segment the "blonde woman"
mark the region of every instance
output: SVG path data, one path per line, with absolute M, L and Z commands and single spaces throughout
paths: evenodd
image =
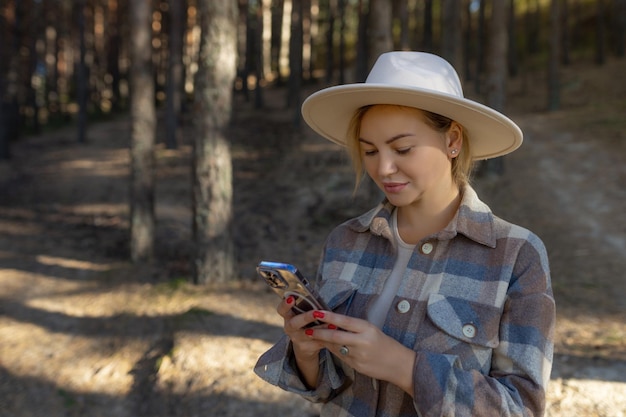
M 499 112 L 464 98 L 459 78 L 449 63 L 437 56 L 418 52 L 389 52 L 379 58 L 365 83 L 331 87 L 315 93 L 304 102 L 302 110 L 305 121 L 322 136 L 349 149 L 359 182 L 365 172 L 383 192 L 386 200 L 370 211 L 335 228 L 327 239 L 315 284 L 331 310 L 294 314 L 290 296 L 277 307 L 284 320 L 284 337 L 259 359 L 255 371 L 262 379 L 315 402 L 322 402 L 322 416 L 541 416 L 545 410 L 545 394 L 552 363 L 555 311 L 546 252 L 542 241 L 530 231 L 496 217 L 468 183 L 473 161 L 504 155 L 521 146 L 522 134 L 518 126 Z M 311 328 L 307 325 L 317 320 L 323 324 Z

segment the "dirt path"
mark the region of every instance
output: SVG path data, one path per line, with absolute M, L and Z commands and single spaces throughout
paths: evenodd
M 367 208 L 363 194 L 347 200 L 353 181 L 344 157 L 332 146 L 310 135 L 294 136 L 279 111 L 266 113 L 261 121 L 246 112 L 239 114 L 233 151 L 235 170 L 236 237 L 242 283 L 215 292 L 185 284 L 189 271 L 186 260 L 190 249 L 189 148 L 158 152 L 158 262 L 148 267 L 138 268 L 126 263 L 128 218 L 127 183 L 129 124 L 125 119 L 92 126 L 88 145 L 75 145 L 71 129 L 20 141 L 14 148 L 15 160 L 0 164 L 0 417 L 59 416 L 175 417 L 180 416 L 315 416 L 315 407 L 262 382 L 250 372 L 255 360 L 281 333 L 273 295 L 252 282 L 255 263 L 262 259 L 290 260 L 312 275 L 323 239 L 334 224 Z M 550 254 L 558 311 L 556 358 L 549 393 L 549 417 L 616 417 L 626 415 L 626 379 L 625 278 L 626 219 L 624 105 L 623 86 L 612 93 L 619 101 L 590 113 L 581 107 L 549 115 L 527 111 L 527 103 L 513 103 L 523 116 L 515 117 L 526 133 L 526 144 L 506 161 L 506 173 L 498 181 L 479 180 L 475 186 L 497 214 L 532 229 L 544 239 Z M 599 78 L 591 73 L 588 78 L 579 75 L 584 86 Z M 571 95 L 583 101 L 586 88 Z M 623 74 L 624 64 L 615 68 L 616 74 Z

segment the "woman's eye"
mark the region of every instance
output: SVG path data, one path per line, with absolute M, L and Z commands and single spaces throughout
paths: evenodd
M 405 154 L 409 153 L 412 148 L 413 147 L 407 147 L 405 148 L 400 148 L 396 150 L 397 153 L 402 155 Z
M 370 156 L 375 155 L 377 151 L 373 149 L 368 150 L 366 149 L 367 150 L 363 150 L 364 155 L 366 156 Z

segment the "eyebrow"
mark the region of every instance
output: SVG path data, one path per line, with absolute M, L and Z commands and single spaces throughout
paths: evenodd
M 390 144 L 399 139 L 410 136 L 414 136 L 413 134 L 409 133 L 401 133 L 392 137 L 386 141 L 385 140 L 385 144 Z M 372 143 L 362 138 L 359 138 L 359 142 L 362 142 L 371 145 L 375 145 Z

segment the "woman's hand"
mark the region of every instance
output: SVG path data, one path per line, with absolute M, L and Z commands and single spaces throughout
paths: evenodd
M 310 340 L 328 349 L 356 371 L 373 378 L 387 381 L 393 383 L 413 397 L 413 368 L 415 361 L 415 352 L 404 346 L 394 339 L 384 334 L 379 328 L 365 320 L 347 316 L 327 311 L 313 311 L 311 317 L 327 324 L 327 327 L 320 327 L 305 330 L 305 334 Z
M 319 366 L 319 351 L 325 346 L 322 342 L 312 339 L 306 335 L 305 331 L 304 327 L 316 321 L 312 311 L 301 314 L 295 314 L 292 309 L 295 301 L 294 297 L 289 296 L 280 303 L 277 308 L 278 314 L 284 318 L 284 331 L 291 340 L 296 361 L 303 380 L 309 388 L 315 388 L 317 385 Z

